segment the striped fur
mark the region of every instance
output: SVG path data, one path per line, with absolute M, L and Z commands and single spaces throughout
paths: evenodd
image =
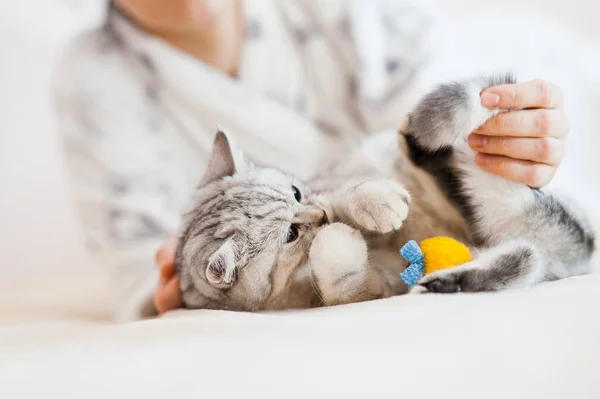
M 368 300 L 406 293 L 407 288 L 398 277 L 405 265 L 397 250 L 410 239 L 420 240 L 437 235 L 451 236 L 469 245 L 476 255 L 474 262 L 425 277 L 414 289 L 413 293 L 471 291 L 492 291 L 524 286 L 587 272 L 594 247 L 594 234 L 585 216 L 574 204 L 542 190 L 537 190 L 485 173 L 474 165 L 474 154 L 466 144 L 466 136 L 496 113 L 479 106 L 479 92 L 490 85 L 514 81 L 509 76 L 443 85 L 423 98 L 410 115 L 401 133 L 386 132 L 370 137 L 345 159 L 305 185 L 276 169 L 257 167 L 242 160 L 235 161 L 227 138 L 219 132 L 207 173 L 183 222 L 183 228 L 176 256 L 183 301 L 186 307 L 251 311 L 322 306 Z M 297 199 L 293 187 L 297 188 L 303 196 Z M 291 231 L 297 239 L 287 243 Z

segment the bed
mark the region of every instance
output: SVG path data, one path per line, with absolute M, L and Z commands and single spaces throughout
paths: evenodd
M 526 398 L 597 398 L 600 394 L 598 371 L 600 325 L 597 308 L 600 298 L 600 276 L 593 275 L 544 284 L 533 289 L 508 293 L 441 296 L 407 296 L 333 308 L 273 314 L 250 314 L 215 311 L 180 311 L 158 320 L 110 325 L 89 322 L 35 323 L 0 327 L 0 396 L 7 398 L 61 397 L 70 398 L 260 397 L 264 398 L 349 397 Z

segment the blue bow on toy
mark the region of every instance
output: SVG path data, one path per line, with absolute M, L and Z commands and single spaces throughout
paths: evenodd
M 411 288 L 420 280 L 424 277 L 425 273 L 424 263 L 425 261 L 424 255 L 419 246 L 414 240 L 411 240 L 402 247 L 400 251 L 401 254 L 410 264 L 400 275 L 403 281 Z

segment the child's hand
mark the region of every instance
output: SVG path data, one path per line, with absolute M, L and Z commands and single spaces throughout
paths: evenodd
M 160 276 L 157 289 L 154 298 L 154 303 L 159 314 L 180 308 L 181 306 L 181 301 L 179 287 L 179 278 L 176 274 L 175 269 L 175 255 L 177 240 L 175 236 L 171 236 L 167 242 L 163 246 L 156 254 L 156 263 L 160 270 Z
M 469 146 L 478 153 L 475 160 L 481 168 L 490 172 L 527 185 L 538 188 L 548 184 L 553 177 L 563 158 L 565 146 L 565 139 L 569 131 L 569 124 L 562 107 L 563 98 L 560 89 L 550 83 L 540 80 L 508 85 L 502 85 L 483 90 L 481 97 L 481 104 L 490 109 L 496 108 L 505 109 L 521 108 L 518 110 L 499 114 L 487 122 L 469 137 Z

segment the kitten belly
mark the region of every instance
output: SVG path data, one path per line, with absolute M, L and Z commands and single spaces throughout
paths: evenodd
M 406 261 L 400 254 L 394 247 L 396 247 L 395 246 L 389 246 L 378 248 L 373 248 L 369 250 L 369 262 L 373 267 L 377 268 L 386 281 L 389 288 L 388 295 L 400 295 L 408 292 L 408 287 L 400 277 L 400 273 L 402 273 L 408 265 Z
M 424 170 L 414 165 L 407 156 L 407 150 L 403 141 L 403 137 L 394 132 L 387 132 L 370 139 L 363 148 L 362 154 L 367 159 L 371 160 L 371 165 L 377 165 L 372 168 L 380 174 L 400 182 L 410 194 L 412 199 L 409 208 L 409 213 L 400 230 L 386 235 L 370 235 L 366 237 L 368 242 L 370 263 L 376 265 L 389 276 L 388 282 L 401 281 L 399 274 L 406 268 L 407 263 L 399 252 L 402 246 L 410 240 L 421 241 L 425 239 L 437 236 L 447 236 L 455 239 L 470 247 L 474 243 L 467 223 L 458 209 L 448 198 L 447 194 L 443 192 L 434 177 Z

